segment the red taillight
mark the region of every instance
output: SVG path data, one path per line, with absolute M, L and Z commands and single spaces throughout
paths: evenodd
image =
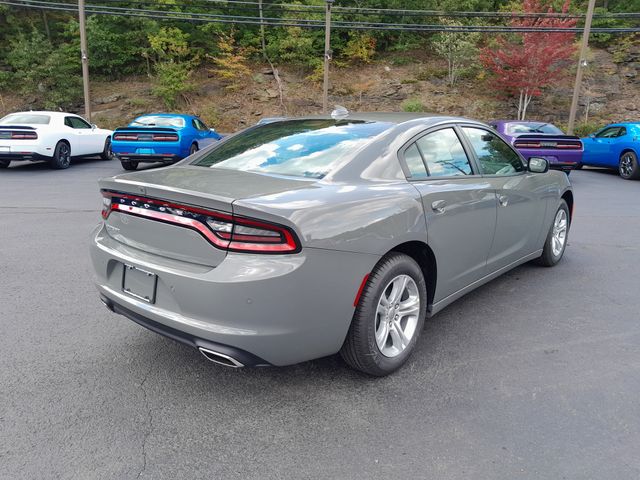
M 279 225 L 216 211 L 167 202 L 161 200 L 113 192 L 102 191 L 103 199 L 102 217 L 106 220 L 112 211 L 143 217 L 176 225 L 196 230 L 215 247 L 227 250 L 250 253 L 297 253 L 300 249 L 300 245 L 295 235 L 289 228 Z
M 138 136 L 139 135 L 135 134 L 116 133 L 113 137 L 114 140 L 123 141 L 136 141 L 138 140 Z
M 514 144 L 514 147 L 519 148 L 540 148 L 542 144 L 535 142 L 517 142 L 517 140 Z
M 558 149 L 581 149 L 582 147 L 582 143 L 578 142 L 567 142 L 563 143 L 558 143 L 557 146 Z
M 153 134 L 152 139 L 154 141 L 178 141 L 178 135 L 172 134 Z
M 34 140 L 38 138 L 38 134 L 34 131 L 18 132 L 13 131 L 15 132 L 11 132 L 11 139 L 25 139 Z

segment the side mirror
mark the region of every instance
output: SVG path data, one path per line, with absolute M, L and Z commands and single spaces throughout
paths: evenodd
M 214 128 L 210 128 L 209 130 L 214 133 L 216 133 L 215 129 Z
M 587 136 L 590 138 L 595 138 L 595 133 L 592 133 Z
M 94 129 L 98 128 L 97 125 L 92 123 L 91 126 L 92 129 Z
M 531 157 L 528 161 L 528 170 L 533 173 L 546 173 L 549 169 L 549 163 L 546 158 L 538 157 Z

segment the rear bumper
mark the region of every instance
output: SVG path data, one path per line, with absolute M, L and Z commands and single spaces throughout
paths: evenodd
M 564 171 L 568 171 L 573 169 L 582 162 L 583 150 L 569 151 L 548 150 L 542 149 L 518 149 L 519 151 L 527 160 L 532 157 L 541 157 L 547 159 L 550 165 L 550 168 Z
M 129 154 L 115 153 L 116 157 L 121 161 L 135 161 L 141 163 L 149 162 L 149 163 L 153 162 L 174 163 L 178 161 L 183 159 L 183 157 L 179 155 L 173 154 Z
M 45 156 L 40 154 L 36 152 L 12 152 L 10 153 L 0 153 L 0 160 L 19 161 L 49 161 L 52 157 Z
M 192 346 L 230 353 L 246 365 L 270 364 L 279 366 L 293 364 L 333 354 L 339 351 L 346 336 L 354 310 L 353 303 L 362 279 L 373 267 L 379 258 L 373 255 L 306 248 L 298 254 L 277 256 L 230 253 L 215 267 L 189 263 L 156 255 L 122 244 L 111 237 L 101 225 L 93 235 L 90 250 L 100 296 L 113 310 L 154 331 Z M 126 263 L 157 275 L 155 303 L 151 304 L 123 292 L 123 271 Z

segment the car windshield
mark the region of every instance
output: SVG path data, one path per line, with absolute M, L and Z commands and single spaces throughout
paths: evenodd
M 40 124 L 45 125 L 50 123 L 50 115 L 35 114 L 31 114 L 27 113 L 25 114 L 14 114 L 8 115 L 1 119 L 0 120 L 0 124 L 9 125 L 32 124 Z
M 316 178 L 322 178 L 330 172 L 337 162 L 350 155 L 377 135 L 391 127 L 393 123 L 349 120 L 307 119 L 274 122 L 251 128 L 229 139 L 206 155 L 193 162 L 194 165 L 266 173 Z
M 563 132 L 558 128 L 551 124 L 547 123 L 538 123 L 528 122 L 526 123 L 511 123 L 507 124 L 506 133 L 509 135 L 513 135 L 530 133 L 545 134 L 550 134 L 563 135 Z
M 171 127 L 182 128 L 185 126 L 185 122 L 184 118 L 176 116 L 174 117 L 162 116 L 148 115 L 136 119 L 128 126 L 139 127 Z

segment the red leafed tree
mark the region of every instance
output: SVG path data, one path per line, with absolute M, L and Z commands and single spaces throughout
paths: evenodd
M 538 31 L 536 32 L 519 32 L 506 38 L 502 36 L 498 37 L 495 47 L 488 47 L 481 50 L 480 58 L 484 66 L 494 73 L 498 86 L 504 91 L 519 98 L 518 107 L 518 120 L 525 120 L 527 108 L 533 97 L 541 95 L 541 90 L 558 80 L 566 71 L 567 60 L 571 58 L 575 51 L 574 32 L 554 32 Z M 524 17 L 514 17 L 510 24 L 515 27 L 538 27 L 559 29 L 575 27 L 576 19 L 549 16 L 538 17 L 532 15 Z M 555 13 L 552 7 L 539 0 L 523 0 L 523 12 L 527 14 L 544 13 Z M 568 13 L 570 0 L 566 0 L 562 8 L 562 13 Z

